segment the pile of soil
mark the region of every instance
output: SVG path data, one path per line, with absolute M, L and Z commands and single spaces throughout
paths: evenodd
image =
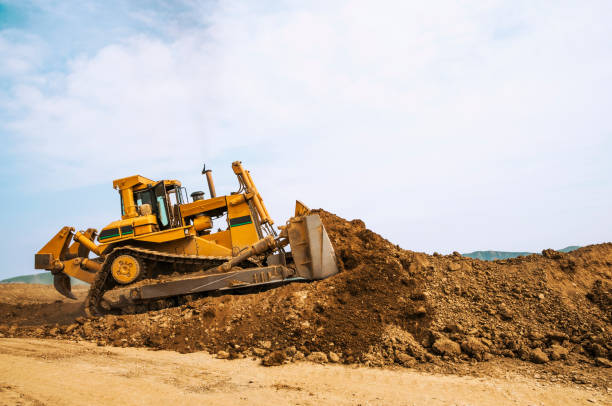
M 208 297 L 185 303 L 181 306 L 147 313 L 87 319 L 79 316 L 72 324 L 0 325 L 1 335 L 77 338 L 96 341 L 101 345 L 140 346 L 188 352 L 207 350 L 223 358 L 260 357 L 266 366 L 306 358 L 318 362 L 360 363 L 373 366 L 396 364 L 410 366 L 426 363 L 472 363 L 498 357 L 516 358 L 535 363 L 579 364 L 612 367 L 612 243 L 592 245 L 567 254 L 546 249 L 542 254 L 491 262 L 464 257 L 457 253 L 448 256 L 423 254 L 402 249 L 368 229 L 361 220 L 348 221 L 322 210 L 318 210 L 336 251 L 341 273 L 325 280 L 311 283 L 294 283 L 257 293 Z

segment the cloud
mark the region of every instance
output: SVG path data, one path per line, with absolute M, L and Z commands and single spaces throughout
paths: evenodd
M 35 36 L 25 34 L 18 31 L 10 30 L 6 30 L 0 38 L 0 54 L 5 56 L 0 61 L 0 77 L 10 77 L 21 76 L 32 72 L 37 68 L 36 64 L 41 50 L 41 44 Z
M 104 182 L 136 172 L 152 177 L 180 176 L 190 182 L 202 182 L 194 171 L 203 159 L 228 166 L 230 160 L 242 158 L 254 172 L 270 206 L 285 219 L 294 197 L 366 220 L 406 246 L 431 251 L 433 247 L 486 248 L 486 226 L 492 222 L 509 221 L 516 226 L 497 240 L 510 246 L 535 215 L 541 218 L 535 240 L 551 240 L 560 229 L 549 209 L 552 205 L 571 212 L 585 208 L 576 190 L 610 203 L 612 191 L 601 191 L 612 168 L 605 154 L 611 152 L 612 122 L 605 117 L 612 98 L 609 5 L 603 2 L 580 6 L 564 2 L 537 6 L 527 2 L 492 1 L 465 6 L 453 2 L 413 3 L 409 2 L 289 3 L 276 7 L 250 6 L 235 2 L 193 7 L 192 13 L 200 19 L 181 29 L 176 23 L 166 35 L 134 34 L 72 58 L 64 72 L 43 72 L 13 84 L 10 99 L 16 116 L 5 124 L 16 155 L 33 157 L 18 168 L 30 174 L 29 185 L 46 188 L 74 188 Z M 149 26 L 162 25 L 164 13 L 143 11 L 133 14 Z M 589 219 L 576 215 L 573 221 L 575 229 Z M 219 174 L 221 184 L 231 186 L 230 176 Z

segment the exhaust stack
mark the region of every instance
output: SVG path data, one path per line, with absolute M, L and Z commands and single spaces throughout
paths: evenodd
M 214 184 L 212 176 L 212 170 L 208 169 L 206 169 L 204 164 L 204 166 L 202 172 L 206 177 L 211 198 L 215 198 L 216 197 L 216 193 Z

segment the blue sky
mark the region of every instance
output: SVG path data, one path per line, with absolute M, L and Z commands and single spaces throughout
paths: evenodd
M 611 3 L 606 1 L 570 2 L 487 1 L 460 4 L 453 1 L 415 2 L 222 2 L 218 1 L 104 1 L 0 1 L 0 168 L 3 203 L 0 278 L 33 272 L 33 254 L 63 225 L 100 228 L 119 216 L 117 195 L 111 180 L 137 173 L 152 178 L 178 178 L 191 190 L 206 189 L 199 173 L 203 161 L 214 170 L 218 191 L 228 193 L 236 189 L 230 162 L 241 159 L 251 171 L 277 224 L 289 218 L 296 198 L 313 207 L 323 207 L 346 218 L 362 218 L 369 227 L 409 250 L 444 253 L 485 249 L 528 251 L 612 241 L 612 182 L 612 121 L 609 117 L 612 95 Z

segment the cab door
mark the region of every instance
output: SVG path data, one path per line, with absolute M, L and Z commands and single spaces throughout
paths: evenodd
M 158 222 L 161 230 L 163 230 L 171 228 L 171 221 L 168 208 L 168 204 L 167 199 L 166 190 L 163 180 L 154 187 L 155 204 L 156 214 L 158 218 Z

